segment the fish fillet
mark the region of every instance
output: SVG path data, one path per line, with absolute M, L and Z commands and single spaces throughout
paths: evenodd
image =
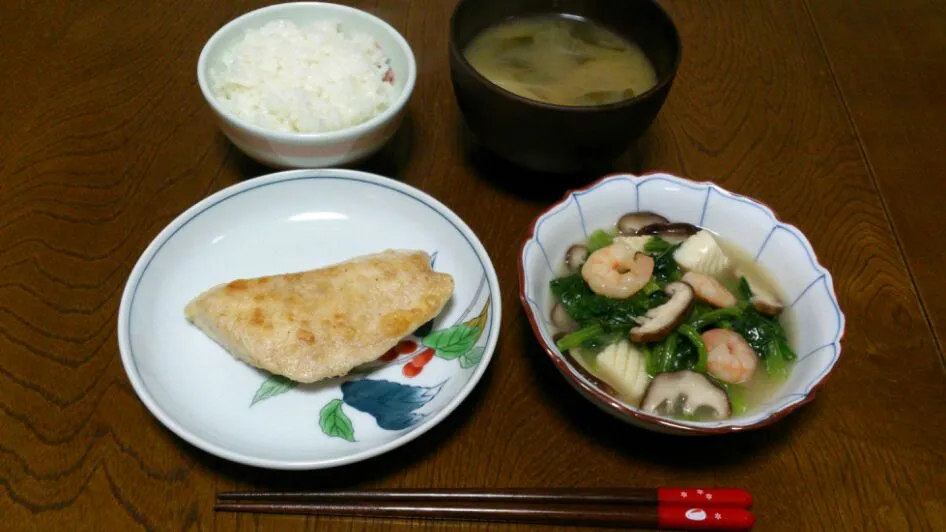
M 213 287 L 193 299 L 185 308 L 186 318 L 238 359 L 263 370 L 305 383 L 343 375 L 358 365 L 375 360 L 405 337 L 440 313 L 453 293 L 454 281 L 450 275 L 433 271 L 426 252 L 407 250 L 387 250 L 380 253 L 358 257 L 333 265 L 313 270 L 247 279 L 240 279 Z

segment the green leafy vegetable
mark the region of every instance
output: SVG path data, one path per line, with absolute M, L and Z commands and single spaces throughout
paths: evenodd
M 582 351 L 591 354 L 595 354 L 609 345 L 617 342 L 627 337 L 627 333 L 613 331 L 600 334 L 591 339 L 586 341 L 581 345 Z
M 741 301 L 747 302 L 751 300 L 752 295 L 753 295 L 749 284 L 747 280 L 744 276 L 740 276 L 739 281 L 737 287 L 737 298 Z
M 593 324 L 577 330 L 563 337 L 556 342 L 556 346 L 562 351 L 566 351 L 580 346 L 585 343 L 590 341 L 604 333 L 603 327 L 599 324 Z
M 650 309 L 665 302 L 668 298 L 661 290 L 648 293 L 644 289 L 628 299 L 615 299 L 595 294 L 583 279 L 580 273 L 554 279 L 550 284 L 553 295 L 572 318 L 579 323 L 580 328 L 558 342 L 570 346 L 578 338 L 582 339 L 578 346 L 598 336 L 611 333 L 626 335 L 631 328 L 637 325 L 635 318 L 644 314 Z M 592 325 L 598 328 L 591 329 Z
M 572 319 L 579 323 L 579 329 L 557 341 L 558 347 L 563 350 L 578 347 L 592 350 L 599 349 L 627 334 L 629 330 L 637 325 L 636 318 L 642 316 L 650 309 L 665 303 L 669 299 L 663 290 L 669 280 L 677 279 L 683 275 L 671 254 L 676 247 L 657 237 L 653 237 L 648 242 L 652 249 L 661 250 L 655 257 L 655 274 L 641 290 L 628 299 L 615 299 L 599 295 L 593 292 L 579 272 L 553 280 L 550 285 L 553 295 Z M 613 235 L 598 229 L 589 236 L 588 245 L 590 251 L 613 242 Z
M 654 351 L 649 344 L 641 344 L 640 348 L 645 360 L 646 364 L 646 370 L 649 377 L 654 377 L 656 374 L 656 367 L 655 362 Z
M 641 292 L 648 296 L 656 292 L 660 291 L 663 287 L 652 277 L 645 286 L 641 288 Z
M 713 310 L 713 308 L 707 304 L 701 301 L 697 300 L 693 305 L 688 315 L 685 320 L 685 323 L 692 323 L 694 322 L 704 315 Z
M 690 369 L 703 373 L 707 371 L 708 352 L 700 334 L 708 328 L 717 327 L 731 329 L 743 336 L 763 361 L 769 376 L 783 376 L 787 374 L 787 365 L 797 357 L 788 344 L 785 332 L 778 320 L 761 314 L 750 303 L 752 292 L 744 276 L 734 288 L 739 302 L 737 306 L 717 309 L 701 302 L 695 304 L 682 325 L 659 342 L 644 345 L 648 375 Z M 563 351 L 581 347 L 582 351 L 591 354 L 626 336 L 630 329 L 638 325 L 637 318 L 669 300 L 663 290 L 668 283 L 680 279 L 683 272 L 672 256 L 679 246 L 653 236 L 645 243 L 644 251 L 652 256 L 655 262 L 654 275 L 642 289 L 628 299 L 614 299 L 594 293 L 579 273 L 555 279 L 550 284 L 553 295 L 580 327 L 557 341 L 557 347 Z M 466 331 L 455 331 L 448 337 L 438 338 L 438 351 L 446 351 L 449 356 L 459 356 L 468 351 Z M 613 242 L 613 236 L 600 230 L 589 235 L 589 250 L 599 249 Z
M 683 276 L 683 272 L 673 257 L 673 253 L 681 244 L 671 245 L 667 243 L 669 247 L 659 253 L 652 255 L 655 263 L 653 276 L 658 281 L 665 284 L 674 281 L 680 280 Z M 652 240 L 658 237 L 652 237 Z
M 645 253 L 656 255 L 664 253 L 674 246 L 660 237 L 655 236 L 652 237 L 645 243 L 644 248 Z
M 698 355 L 698 359 L 691 369 L 703 373 L 707 372 L 707 364 L 708 354 L 706 346 L 697 330 L 688 324 L 683 324 L 678 327 L 677 331 L 691 342 L 693 346 L 696 350 Z
M 766 373 L 770 376 L 780 378 L 786 377 L 788 373 L 787 362 L 784 356 L 781 352 L 773 352 L 768 353 L 763 359 L 763 362 L 766 369 Z M 770 343 L 767 347 L 771 350 L 776 349 L 776 343 Z
M 746 388 L 742 385 L 729 384 L 717 379 L 710 374 L 707 374 L 711 381 L 726 392 L 730 402 L 733 417 L 745 414 L 748 410 L 748 402 Z
M 600 229 L 595 231 L 588 237 L 587 246 L 589 253 L 592 253 L 597 250 L 608 246 L 613 243 L 614 236 L 605 231 Z
M 583 328 L 573 332 L 563 337 L 556 342 L 557 347 L 561 350 L 566 350 L 581 347 L 583 351 L 592 354 L 597 352 L 609 345 L 618 341 L 627 336 L 625 332 L 605 332 L 600 324 L 595 324 L 588 327 Z
M 795 355 L 787 344 L 784 331 L 777 320 L 767 317 L 750 307 L 743 312 L 741 316 L 733 321 L 733 329 L 741 335 L 757 353 L 762 358 L 766 358 L 771 355 L 783 356 L 787 362 L 795 359 Z
M 739 416 L 745 414 L 748 410 L 748 401 L 746 397 L 746 393 L 744 388 L 740 386 L 731 386 L 728 392 L 731 405 L 732 415 L 735 416 Z
M 741 317 L 744 313 L 743 309 L 738 306 L 711 310 L 704 313 L 693 319 L 689 320 L 688 325 L 699 331 L 704 329 L 718 322 Z
M 694 345 L 690 342 L 680 341 L 680 334 L 672 333 L 654 345 L 652 356 L 653 361 L 648 366 L 648 374 L 651 370 L 655 373 L 672 372 L 693 368 L 698 363 L 699 355 Z
M 752 296 L 751 289 L 745 277 L 740 277 L 738 295 L 743 309 L 740 315 L 731 321 L 732 329 L 742 336 L 763 361 L 768 375 L 776 377 L 784 377 L 787 373 L 787 365 L 796 359 L 797 355 L 789 346 L 786 333 L 777 318 L 763 315 L 748 303 Z
M 670 348 L 672 347 L 670 344 L 670 339 L 676 335 L 670 334 L 663 340 L 655 344 L 653 352 L 653 356 L 654 360 L 653 365 L 653 373 L 657 374 L 668 371 L 670 364 Z
M 670 371 L 680 371 L 686 369 L 693 369 L 699 359 L 699 355 L 696 349 L 692 343 L 683 339 L 679 333 L 672 334 L 677 339 L 673 346 L 674 349 L 671 355 L 671 362 Z

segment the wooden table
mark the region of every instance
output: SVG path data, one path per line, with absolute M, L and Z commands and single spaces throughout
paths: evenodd
M 375 521 L 213 514 L 214 493 L 232 488 L 738 485 L 753 491 L 759 530 L 946 530 L 946 381 L 941 339 L 946 333 L 946 216 L 943 209 L 946 173 L 946 4 L 938 0 L 661 0 L 681 28 L 685 59 L 667 104 L 639 148 L 616 164 L 616 170 L 662 170 L 708 181 L 763 200 L 808 234 L 822 261 L 832 272 L 848 324 L 843 356 L 817 401 L 764 431 L 700 440 L 660 436 L 621 424 L 592 407 L 566 384 L 539 349 L 518 302 L 516 268 L 519 245 L 533 217 L 562 192 L 471 148 L 462 131 L 448 76 L 446 49 L 451 0 L 365 0 L 352 3 L 386 19 L 406 36 L 418 56 L 419 76 L 406 128 L 366 169 L 395 177 L 438 197 L 468 222 L 489 249 L 504 290 L 503 334 L 491 366 L 472 396 L 443 423 L 405 447 L 364 463 L 324 472 L 284 473 L 242 467 L 202 453 L 171 434 L 139 403 L 121 367 L 116 340 L 116 313 L 124 282 L 142 249 L 171 218 L 211 192 L 269 171 L 249 161 L 221 137 L 195 84 L 195 66 L 200 47 L 219 25 L 265 2 L 3 0 L 0 7 L 0 383 L 0 530 L 366 530 L 380 527 Z M 388 522 L 383 529 L 493 530 L 496 525 Z

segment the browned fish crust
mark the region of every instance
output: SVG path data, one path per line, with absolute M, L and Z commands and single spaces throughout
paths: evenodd
M 387 250 L 380 253 L 355 258 L 319 269 L 250 279 L 239 279 L 213 287 L 193 299 L 185 308 L 185 316 L 235 357 L 251 365 L 299 382 L 312 382 L 345 374 L 358 365 L 377 359 L 400 340 L 440 313 L 453 293 L 454 281 L 450 275 L 433 271 L 429 264 L 429 256 L 423 251 Z

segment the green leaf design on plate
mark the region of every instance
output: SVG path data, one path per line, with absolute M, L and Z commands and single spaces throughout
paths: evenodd
M 466 353 L 460 356 L 459 360 L 461 368 L 467 369 L 477 365 L 482 358 L 485 351 L 485 346 L 479 346 L 471 349 Z
M 342 409 L 343 401 L 340 399 L 334 399 L 325 405 L 321 410 L 319 416 L 319 425 L 322 431 L 328 436 L 341 438 L 350 442 L 354 442 L 354 429 L 351 421 Z
M 452 360 L 468 352 L 473 346 L 477 340 L 481 332 L 479 327 L 470 326 L 466 324 L 459 324 L 449 328 L 433 332 L 425 337 L 422 342 L 425 346 L 435 349 L 436 355 L 440 358 L 447 360 Z
M 260 385 L 253 398 L 250 405 L 251 407 L 259 402 L 287 392 L 297 386 L 297 382 L 291 380 L 283 376 L 276 375 L 272 375 Z

